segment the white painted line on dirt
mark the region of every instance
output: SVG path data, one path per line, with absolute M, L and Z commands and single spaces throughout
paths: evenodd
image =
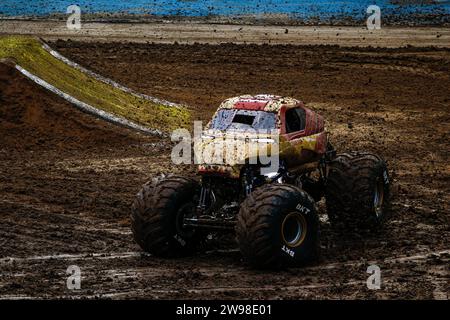
M 448 255 L 450 254 L 450 250 L 444 250 L 442 251 L 432 252 L 422 255 L 417 255 L 405 257 L 389 258 L 385 259 L 384 262 L 391 263 L 400 263 L 404 262 L 420 260 L 427 259 L 431 259 L 436 257 L 440 257 L 442 255 Z M 375 262 L 377 261 L 372 261 Z
M 244 287 L 209 287 L 193 289 L 183 289 L 187 292 L 193 294 L 218 293 L 228 292 L 259 291 L 278 291 L 282 290 L 289 291 L 295 291 L 303 289 L 320 289 L 338 286 L 343 286 L 364 285 L 366 281 L 350 281 L 345 283 L 340 283 L 339 285 L 327 283 L 295 286 L 288 286 L 284 287 L 280 286 Z M 141 295 L 143 296 L 151 294 L 179 294 L 180 290 L 170 289 L 166 290 L 160 289 L 140 289 L 138 290 L 133 290 L 110 293 L 99 293 L 98 295 L 82 296 L 82 298 L 90 299 L 97 298 L 115 298 L 126 297 L 131 295 L 136 296 Z
M 81 110 L 85 112 L 89 113 L 102 119 L 114 124 L 122 126 L 142 132 L 146 134 L 155 135 L 162 137 L 167 135 L 156 129 L 152 129 L 145 127 L 123 118 L 117 116 L 102 110 L 96 108 L 79 100 L 60 90 L 55 87 L 42 79 L 34 75 L 18 65 L 16 65 L 15 68 L 28 78 L 38 84 L 73 104 Z
M 58 52 L 53 49 L 45 43 L 43 43 L 43 48 L 56 58 L 62 61 L 72 67 L 100 81 L 110 85 L 125 92 L 132 94 L 136 96 L 152 102 L 158 104 L 170 107 L 183 108 L 184 106 L 176 103 L 139 93 L 114 81 L 114 80 L 107 78 L 94 72 L 83 67 L 75 62 L 72 61 L 62 55 Z
M 208 287 L 192 289 L 185 289 L 186 292 L 193 294 L 218 293 L 231 292 L 273 291 L 277 292 L 281 290 L 286 291 L 292 291 L 317 289 L 321 289 L 333 287 L 353 286 L 357 285 L 360 286 L 364 286 L 366 282 L 356 280 L 338 284 L 334 283 L 323 283 L 306 285 L 292 286 L 288 286 L 284 287 L 280 286 L 265 286 L 257 287 L 259 286 L 243 287 Z M 109 299 L 127 297 L 134 297 L 139 296 L 144 297 L 156 294 L 179 294 L 181 291 L 174 289 L 138 289 L 136 290 L 129 290 L 117 292 L 101 293 L 94 295 L 65 296 L 51 297 L 52 299 L 69 298 L 92 299 L 101 298 L 105 298 Z M 46 296 L 39 296 L 35 297 L 16 295 L 5 295 L 0 296 L 0 300 L 5 299 L 10 299 L 10 298 L 18 300 L 23 299 L 44 299 Z
M 142 257 L 151 255 L 147 253 L 139 251 L 139 252 L 92 253 L 78 254 L 69 254 L 47 255 L 23 257 L 5 257 L 0 259 L 0 264 L 3 264 L 15 262 L 38 261 L 45 260 L 69 260 L 92 259 L 113 259 L 118 258 L 122 259 Z M 388 263 L 400 263 L 412 261 L 416 261 L 430 259 L 444 255 L 450 255 L 450 249 L 440 251 L 430 252 L 423 254 L 418 254 L 410 256 L 400 257 L 395 257 L 383 259 L 381 262 Z M 381 261 L 347 261 L 349 262 L 335 263 L 302 268 L 302 270 L 309 270 L 332 269 L 340 267 L 371 264 L 379 262 Z M 218 250 L 218 252 L 236 252 L 236 250 Z M 234 271 L 241 271 L 246 269 L 244 268 L 239 268 Z M 228 269 L 223 268 L 223 271 L 231 271 Z M 222 268 L 212 268 L 217 271 Z M 137 271 L 134 269 L 130 269 L 127 271 Z M 162 269 L 166 270 L 168 268 L 164 266 Z M 212 254 L 215 251 L 211 251 Z
M 0 259 L 0 264 L 3 264 L 15 262 L 38 261 L 45 260 L 69 260 L 92 259 L 115 259 L 117 258 L 122 259 L 140 257 L 148 255 L 144 252 L 125 252 L 121 253 L 103 253 L 81 254 L 68 254 L 48 255 L 23 257 L 6 257 Z
M 185 289 L 184 291 L 193 294 L 217 293 L 241 291 L 247 292 L 252 291 L 280 291 L 278 290 L 294 291 L 304 289 L 320 289 L 338 286 L 334 284 L 324 283 L 322 284 L 311 285 L 291 286 L 283 287 L 279 286 L 245 287 L 209 287 L 193 289 Z M 145 296 L 157 294 L 179 294 L 180 290 L 170 289 L 140 289 L 136 290 L 130 290 L 117 292 L 103 293 L 99 293 L 95 295 L 64 296 L 58 297 L 51 297 L 56 299 L 69 297 L 72 298 L 92 299 L 99 298 L 104 298 L 109 299 L 134 296 Z M 44 299 L 46 296 L 38 296 L 36 297 L 16 295 L 5 295 L 0 296 L 0 300 L 5 300 L 40 299 Z M 345 286 L 362 285 L 366 282 L 360 281 L 351 281 L 344 283 L 340 283 L 339 286 Z
M 418 254 L 410 256 L 386 258 L 380 261 L 375 260 L 371 261 L 351 261 L 345 262 L 333 263 L 326 265 L 322 265 L 303 268 L 304 270 L 325 269 L 331 269 L 348 266 L 367 265 L 381 263 L 379 262 L 388 263 L 402 263 L 406 262 L 423 260 L 435 258 L 433 257 L 437 256 L 446 255 L 450 254 L 450 249 L 447 250 L 431 252 L 426 253 L 422 254 Z
M 240 252 L 240 250 L 236 248 L 237 249 L 221 249 L 209 250 L 205 252 L 205 254 L 220 253 L 236 253 Z
M 39 300 L 37 299 L 42 300 L 42 298 L 30 296 L 24 295 L 2 295 L 1 297 L 0 295 L 0 300 Z
M 78 231 L 87 232 L 97 232 L 115 234 L 126 236 L 132 235 L 132 231 L 128 228 L 116 229 L 118 228 L 102 228 L 101 226 L 97 227 L 81 226 L 75 226 L 74 229 Z
M 312 290 L 317 289 L 323 289 L 335 287 L 340 288 L 350 286 L 360 286 L 365 288 L 366 284 L 366 281 L 358 280 L 354 280 L 341 283 L 322 283 L 303 285 L 292 285 L 284 287 L 280 285 L 271 286 L 271 285 L 262 286 L 226 287 L 207 287 L 191 289 L 185 289 L 186 292 L 193 294 L 217 293 L 232 292 L 272 291 L 277 292 L 281 290 L 286 291 Z M 46 296 L 35 296 L 35 297 L 23 295 L 4 295 L 0 296 L 0 300 L 8 299 L 9 300 L 34 299 L 38 300 L 47 298 L 58 299 L 68 298 L 81 299 L 94 299 L 103 298 L 110 299 L 128 297 L 148 297 L 157 294 L 178 294 L 181 292 L 176 289 L 156 289 L 147 288 L 143 289 L 127 290 L 116 292 L 110 292 L 100 293 L 93 295 L 82 295 Z M 383 285 L 396 283 L 396 279 L 383 279 Z

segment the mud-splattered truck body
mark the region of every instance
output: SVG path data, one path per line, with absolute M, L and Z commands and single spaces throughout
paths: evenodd
M 279 161 L 298 172 L 317 169 L 309 164 L 321 158 L 326 153 L 327 139 L 323 117 L 308 108 L 300 101 L 292 98 L 270 95 L 259 95 L 253 96 L 245 95 L 224 100 L 206 127 L 200 143 L 196 144 L 196 153 L 200 153 L 207 148 L 223 151 L 223 156 L 216 157 L 222 162 L 218 163 L 199 164 L 199 174 L 220 175 L 227 176 L 231 178 L 239 179 L 242 169 L 249 159 L 258 155 L 251 154 L 251 150 L 261 150 L 262 144 L 268 144 L 267 156 L 279 157 Z M 247 148 L 239 154 L 238 164 L 227 161 L 226 148 L 221 148 L 224 139 L 228 146 L 236 140 L 236 148 Z M 270 148 L 270 143 L 277 144 L 276 148 Z
M 375 154 L 367 152 L 352 152 L 337 154 L 328 140 L 323 118 L 296 99 L 269 95 L 231 97 L 222 103 L 194 146 L 196 156 L 200 158 L 197 178 L 178 176 L 169 176 L 145 184 L 137 196 L 132 209 L 132 229 L 136 241 L 144 250 L 158 256 L 169 257 L 187 255 L 196 251 L 205 240 L 221 231 L 235 232 L 237 243 L 246 261 L 256 268 L 276 268 L 282 266 L 300 266 L 312 261 L 318 256 L 320 224 L 315 203 L 325 197 L 328 218 L 332 225 L 349 231 L 378 228 L 385 217 L 389 204 L 389 189 L 390 183 L 386 164 L 382 158 Z

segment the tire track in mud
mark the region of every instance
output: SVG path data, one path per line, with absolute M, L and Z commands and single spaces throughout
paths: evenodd
M 56 260 L 66 260 L 70 261 L 92 259 L 98 259 L 102 260 L 109 259 L 115 259 L 134 258 L 139 257 L 147 255 L 142 252 L 121 252 L 119 253 L 98 253 L 76 254 L 66 254 L 44 255 L 39 256 L 19 257 L 10 257 L 0 258 L 0 264 L 18 263 L 30 261 Z
M 8 257 L 0 258 L 0 264 L 20 263 L 38 261 L 53 260 L 65 260 L 69 261 L 84 260 L 91 260 L 128 259 L 135 258 L 152 257 L 151 255 L 141 251 L 132 251 L 130 252 L 115 252 L 72 254 L 64 254 L 46 255 L 22 257 Z M 423 260 L 429 260 L 442 259 L 445 261 L 450 261 L 450 249 L 417 254 L 409 256 L 390 257 L 381 260 L 365 261 L 352 261 L 332 263 L 321 265 L 299 268 L 297 269 L 301 271 L 341 268 L 339 267 L 367 265 L 378 263 L 393 264 L 399 263 L 416 262 Z M 197 271 L 207 274 L 218 272 L 230 272 L 230 269 L 221 267 L 201 268 L 196 268 Z M 213 250 L 206 254 L 223 253 L 235 253 L 240 252 L 237 250 Z M 233 273 L 250 269 L 244 267 L 232 268 Z M 128 269 L 123 272 L 145 272 L 146 267 L 142 267 L 142 271 L 135 271 L 138 269 Z M 151 273 L 159 268 L 149 267 Z M 169 270 L 164 265 L 160 270 Z M 174 272 L 177 268 L 171 270 Z
M 0 295 L 0 299 L 25 299 L 82 297 L 87 299 L 100 298 L 118 298 L 172 296 L 182 293 L 196 297 L 212 295 L 242 294 L 263 292 L 275 296 L 281 290 L 285 293 L 290 292 L 300 295 L 309 295 L 319 290 L 351 290 L 356 291 L 365 288 L 364 268 L 361 269 L 362 279 L 354 276 L 342 281 L 334 281 L 334 273 L 323 274 L 325 270 L 340 268 L 342 272 L 350 266 L 358 266 L 365 267 L 371 263 L 355 262 L 335 263 L 298 269 L 299 274 L 291 276 L 291 284 L 283 285 L 279 282 L 283 277 L 274 280 L 275 284 L 269 284 L 257 285 L 252 283 L 246 286 L 233 282 L 237 285 L 224 286 L 208 285 L 203 284 L 213 281 L 215 276 L 220 275 L 231 280 L 244 274 L 257 281 L 257 272 L 245 268 L 233 267 L 229 268 L 217 267 L 196 268 L 190 271 L 199 275 L 200 282 L 185 286 L 181 289 L 171 288 L 162 288 L 158 283 L 163 274 L 170 277 L 180 277 L 180 268 L 176 266 L 169 268 L 165 266 L 157 267 L 152 266 L 135 268 L 95 270 L 96 264 L 82 267 L 83 281 L 93 285 L 95 294 L 85 294 L 69 293 L 61 295 L 48 295 L 44 294 L 36 296 L 7 295 Z M 390 274 L 382 276 L 382 284 L 383 288 L 396 287 L 399 264 L 410 263 L 424 263 L 424 260 L 434 260 L 439 256 L 443 257 L 441 264 L 434 267 L 441 272 L 441 278 L 437 280 L 435 276 L 426 275 L 424 280 L 434 287 L 433 294 L 434 299 L 444 299 L 448 296 L 445 285 L 448 278 L 448 261 L 450 261 L 450 249 L 424 254 L 419 254 L 403 257 L 392 257 L 382 260 L 384 270 L 389 268 Z M 112 254 L 72 255 L 40 256 L 16 259 L 15 262 L 40 262 L 44 260 L 67 260 L 71 262 L 78 260 L 97 260 L 134 259 L 148 255 L 137 252 L 124 252 Z M 109 279 L 114 279 L 113 283 L 117 286 L 126 287 L 130 280 L 139 280 L 139 284 L 143 282 L 153 284 L 148 287 L 121 290 L 102 288 L 102 283 L 108 283 Z M 304 278 L 313 271 L 317 271 L 316 276 L 320 275 L 324 276 L 320 281 L 307 284 L 302 283 Z M 31 277 L 30 273 L 22 272 L 17 274 L 11 274 L 10 277 Z M 56 275 L 64 279 L 64 272 L 60 272 Z M 176 286 L 177 280 L 168 287 Z M 189 275 L 189 272 L 181 272 L 182 275 Z M 5 263 L 5 259 L 1 259 L 0 263 Z M 157 280 L 152 282 L 151 278 Z

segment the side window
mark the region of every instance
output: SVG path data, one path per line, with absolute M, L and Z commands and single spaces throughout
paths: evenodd
M 286 127 L 286 132 L 289 133 L 300 131 L 305 129 L 306 121 L 306 117 L 304 109 L 300 108 L 293 108 L 287 110 L 285 115 Z
M 306 114 L 304 109 L 302 108 L 297 108 L 293 109 L 295 110 L 299 118 L 300 122 L 300 130 L 304 130 L 306 126 Z

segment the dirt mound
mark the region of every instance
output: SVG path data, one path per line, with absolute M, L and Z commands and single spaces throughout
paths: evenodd
M 138 139 L 138 135 L 126 129 L 112 125 L 80 111 L 66 101 L 34 83 L 25 77 L 17 70 L 10 66 L 0 63 L 0 134 L 2 142 L 2 148 L 9 151 L 16 150 L 52 149 L 97 148 L 105 145 L 112 146 L 132 143 Z

